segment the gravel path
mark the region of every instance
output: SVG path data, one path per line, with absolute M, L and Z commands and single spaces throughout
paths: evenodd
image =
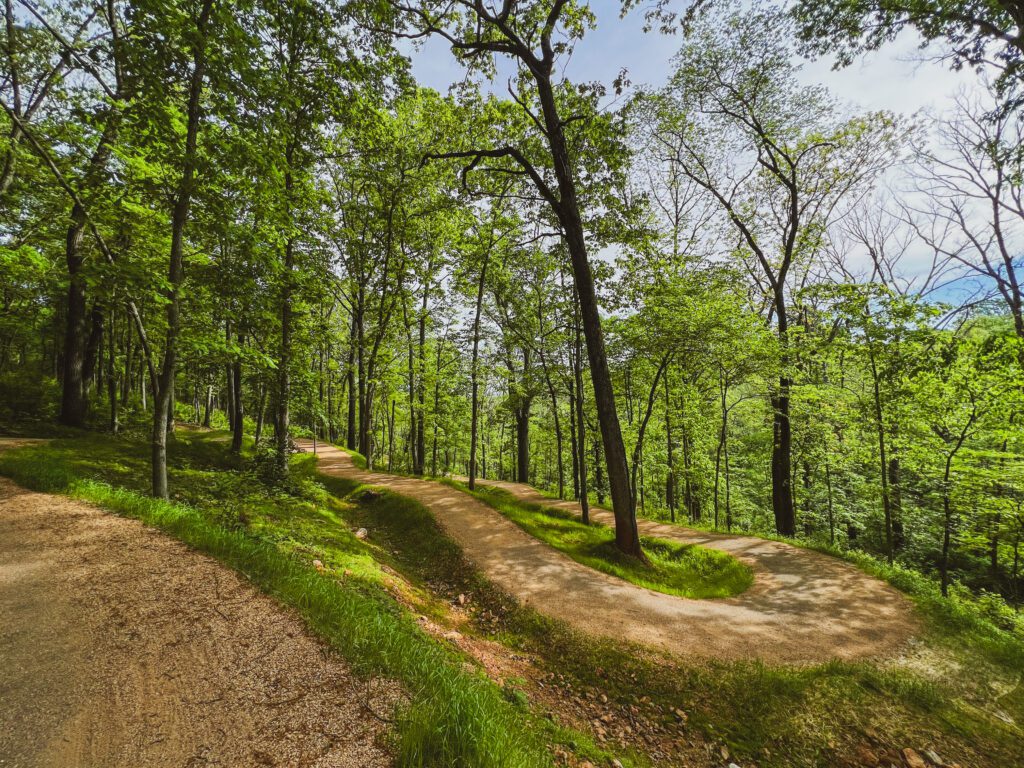
M 307 633 L 300 619 L 260 592 L 233 571 L 153 529 L 65 498 L 26 491 L 0 478 L 0 767 L 11 768 L 250 766 L 354 767 L 390 765 L 383 724 L 362 706 L 386 715 L 397 693 L 393 685 L 355 679 L 344 663 Z
M 653 592 L 583 566 L 533 538 L 490 507 L 464 493 L 436 482 L 358 469 L 348 454 L 330 446 L 318 445 L 320 471 L 384 487 L 422 502 L 488 577 L 528 605 L 590 633 L 646 644 L 680 655 L 728 660 L 757 658 L 768 662 L 801 664 L 888 656 L 898 652 L 919 628 L 911 603 L 897 590 L 832 557 L 783 543 L 748 537 L 706 533 L 640 520 L 642 533 L 726 550 L 752 566 L 756 578 L 753 587 L 737 597 L 714 600 L 691 600 Z M 528 501 L 562 506 L 526 486 L 488 481 Z M 595 510 L 594 519 L 610 523 L 610 513 Z M 312 450 L 311 441 L 299 441 L 300 448 Z

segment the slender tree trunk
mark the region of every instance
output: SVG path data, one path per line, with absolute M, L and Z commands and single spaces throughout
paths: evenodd
M 233 415 L 232 419 L 233 425 L 232 434 L 231 451 L 236 454 L 240 453 L 242 448 L 244 432 L 244 411 L 242 393 L 242 362 L 237 356 L 231 365 L 231 372 L 233 395 L 232 401 L 233 407 Z M 239 335 L 237 339 L 240 346 L 244 343 L 243 337 Z
M 279 312 L 281 323 L 280 345 L 278 351 L 275 412 L 276 468 L 279 478 L 286 478 L 288 471 L 290 413 L 293 318 L 292 306 L 293 278 L 295 263 L 295 239 L 289 236 L 284 247 L 283 261 L 284 271 L 282 277 Z M 287 168 L 284 175 L 285 197 L 290 199 L 293 183 L 291 170 L 293 148 L 289 146 L 286 159 Z
M 394 445 L 395 415 L 396 411 L 396 401 L 392 398 L 391 403 L 390 415 L 388 421 L 388 455 L 387 472 L 393 472 Z
M 259 387 L 259 393 L 254 434 L 254 446 L 259 447 L 265 422 L 267 385 L 261 379 Z
M 552 415 L 554 424 L 556 443 L 555 447 L 556 455 L 558 498 L 563 500 L 565 496 L 565 472 L 563 454 L 563 437 L 561 421 L 558 406 L 557 395 L 550 375 L 545 356 L 541 350 L 540 357 L 543 373 L 551 402 Z
M 894 558 L 892 513 L 889 493 L 888 478 L 888 464 L 886 451 L 885 430 L 879 376 L 873 345 L 868 339 L 868 349 L 873 387 L 873 400 L 877 439 L 879 448 L 880 478 L 885 529 L 886 551 L 888 563 L 892 565 Z
M 86 343 L 85 356 L 82 374 L 84 392 L 87 400 L 94 383 L 99 388 L 102 383 L 102 366 L 97 365 L 102 353 L 105 317 L 103 309 L 99 302 L 94 302 L 90 315 L 90 328 Z
M 830 465 L 828 458 L 828 454 L 826 451 L 825 462 L 825 475 L 827 490 L 827 504 L 830 538 L 830 545 L 835 545 L 835 519 L 833 501 L 833 491 L 831 478 Z
M 574 404 L 576 409 L 577 432 L 577 454 L 579 494 L 579 501 L 581 509 L 581 521 L 585 524 L 590 524 L 589 494 L 586 455 L 586 432 L 584 412 L 584 399 L 581 326 L 578 311 L 576 314 L 574 349 L 573 360 L 575 392 Z M 575 308 L 578 309 L 578 301 Z
M 785 298 L 780 288 L 775 294 L 775 307 L 778 323 L 778 332 L 782 353 L 780 363 L 782 369 L 777 391 L 772 394 L 771 401 L 773 412 L 773 444 L 771 466 L 772 488 L 772 503 L 776 526 L 776 531 L 779 535 L 791 537 L 795 535 L 795 513 L 792 488 L 792 441 L 790 400 L 792 383 L 789 373 L 788 321 Z
M 109 421 L 109 427 L 112 434 L 117 435 L 119 431 L 118 400 L 118 392 L 115 369 L 115 362 L 116 348 L 115 344 L 116 324 L 116 316 L 113 310 L 109 314 L 108 346 L 107 365 L 107 390 L 110 416 Z
M 577 423 L 576 390 L 575 377 L 570 383 L 569 398 L 570 420 L 570 441 L 573 478 L 573 498 L 579 500 L 580 498 L 580 490 L 579 453 L 581 449 L 577 436 Z
M 471 363 L 471 435 L 468 479 L 470 491 L 476 489 L 476 459 L 479 428 L 479 351 L 481 319 L 485 285 L 490 256 L 490 249 L 486 250 L 478 279 L 474 313 Z
M 940 564 L 940 583 L 941 593 L 944 597 L 948 597 L 949 575 L 949 558 L 951 547 L 952 523 L 952 510 L 949 485 L 951 470 L 952 456 L 948 456 L 946 462 L 943 480 L 943 533 Z
M 528 401 L 516 407 L 515 414 L 517 451 L 517 478 L 519 482 L 525 483 L 529 482 L 530 452 L 530 416 L 532 403 Z
M 203 0 L 197 26 L 199 37 L 194 50 L 186 116 L 186 134 L 181 176 L 171 217 L 171 245 L 168 275 L 169 294 L 166 311 L 167 323 L 163 361 L 158 379 L 158 391 L 154 393 L 154 407 L 152 441 L 152 490 L 155 497 L 168 499 L 167 466 L 167 421 L 173 417 L 173 382 L 177 359 L 177 339 L 180 323 L 180 287 L 184 277 L 183 264 L 184 239 L 195 181 L 198 137 L 201 118 L 201 97 L 205 79 L 208 26 L 214 0 Z
M 355 360 L 357 344 L 357 315 L 353 307 L 350 326 L 349 348 L 346 371 L 348 396 L 347 403 L 346 445 L 349 450 L 357 450 L 358 440 L 356 423 L 357 409 L 357 396 L 355 380 Z
M 669 509 L 671 522 L 676 522 L 676 483 L 672 436 L 670 390 L 668 373 L 666 372 L 664 379 L 665 397 L 665 416 L 667 463 L 666 485 L 665 490 L 666 504 Z
M 420 309 L 418 347 L 418 368 L 417 397 L 418 407 L 415 414 L 415 448 L 414 453 L 415 461 L 413 469 L 414 475 L 423 476 L 425 469 L 425 452 L 426 446 L 425 433 L 425 385 L 426 363 L 426 337 L 428 300 L 430 284 L 428 276 Z

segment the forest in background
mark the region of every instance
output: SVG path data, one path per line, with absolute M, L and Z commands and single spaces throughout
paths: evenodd
M 151 435 L 154 496 L 169 496 L 165 458 L 176 421 L 231 428 L 236 451 L 253 434 L 268 471 L 285 484 L 292 436 L 313 434 L 360 452 L 370 466 L 409 474 L 514 479 L 614 509 L 619 548 L 642 558 L 635 514 L 858 551 L 926 573 L 950 590 L 979 596 L 997 621 L 1012 625 L 1024 593 L 1021 374 L 1024 313 L 1018 281 L 1023 210 L 1018 45 L 997 32 L 1020 22 L 1008 11 L 979 25 L 940 18 L 920 29 L 926 37 L 952 40 L 951 65 L 981 67 L 981 84 L 942 116 L 863 113 L 799 77 L 800 54 L 838 52 L 841 61 L 885 42 L 907 21 L 898 15 L 865 25 L 859 15 L 820 15 L 811 1 L 790 8 L 705 3 L 679 27 L 669 6 L 647 7 L 652 26 L 678 27 L 680 50 L 662 84 L 568 82 L 559 67 L 595 19 L 589 7 L 571 3 L 345 2 L 333 0 L 57 3 L 5 0 L 0 191 L 0 410 L 4 423 L 29 431 L 44 423 Z M 445 95 L 417 86 L 395 40 L 441 36 L 472 75 Z M 516 74 L 489 87 L 497 57 L 513 61 Z

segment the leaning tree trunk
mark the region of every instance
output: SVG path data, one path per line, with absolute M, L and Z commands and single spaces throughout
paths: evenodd
M 597 415 L 602 437 L 615 522 L 616 545 L 623 553 L 643 557 L 632 498 L 627 456 L 616 407 L 593 276 L 589 261 L 571 162 L 564 134 L 564 123 L 559 114 L 549 73 L 535 73 L 543 116 L 560 195 L 553 205 L 562 227 L 572 267 L 588 354 Z

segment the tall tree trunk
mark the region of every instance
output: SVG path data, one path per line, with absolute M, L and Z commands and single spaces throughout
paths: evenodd
M 555 447 L 556 457 L 558 499 L 565 499 L 565 471 L 563 453 L 563 434 L 556 392 L 543 353 L 540 357 L 546 384 L 551 402 L 552 414 L 554 424 L 556 443 Z
M 87 409 L 84 374 L 87 338 L 87 305 L 85 277 L 83 273 L 84 255 L 81 248 L 86 226 L 86 213 L 83 207 L 75 203 L 71 215 L 71 220 L 66 239 L 65 256 L 69 279 L 65 317 L 65 331 L 63 356 L 61 406 L 58 421 L 65 426 L 84 427 Z
M 777 390 L 770 396 L 773 413 L 773 442 L 771 462 L 772 492 L 772 502 L 776 531 L 779 535 L 792 537 L 796 533 L 794 504 L 792 489 L 792 460 L 791 395 L 792 381 L 788 372 L 789 361 L 788 338 L 788 321 L 785 298 L 780 289 L 775 295 L 775 307 L 778 323 L 778 331 L 782 352 L 780 363 L 782 369 Z
M 291 381 L 292 337 L 293 333 L 292 325 L 293 317 L 292 308 L 293 278 L 295 251 L 295 242 L 293 237 L 289 237 L 285 243 L 284 254 L 284 273 L 282 277 L 280 312 L 281 329 L 276 388 L 275 438 L 276 442 L 276 466 L 279 477 L 286 477 L 288 470 Z M 285 172 L 285 194 L 290 197 L 292 189 L 292 175 L 290 170 L 292 163 L 292 147 L 288 148 L 286 162 L 289 168 Z
M 358 445 L 357 426 L 357 396 L 355 378 L 356 374 L 355 367 L 356 348 L 357 342 L 356 313 L 353 307 L 350 326 L 349 347 L 346 371 L 347 383 L 346 445 L 349 450 L 356 450 Z
M 425 467 L 425 385 L 426 363 L 426 333 L 429 290 L 430 285 L 428 276 L 423 295 L 420 311 L 418 333 L 418 370 L 417 395 L 418 407 L 415 414 L 415 444 L 413 473 L 421 477 L 424 473 Z
M 265 422 L 267 386 L 265 382 L 261 380 L 259 386 L 259 393 L 257 406 L 255 430 L 254 431 L 254 446 L 259 447 Z
M 490 249 L 486 250 L 478 279 L 474 314 L 471 362 L 471 435 L 468 479 L 470 491 L 476 489 L 476 459 L 479 428 L 479 355 L 480 331 L 483 299 L 490 254 Z
M 115 324 L 116 316 L 112 309 L 109 315 L 108 346 L 107 365 L 107 383 L 109 410 L 109 428 L 112 434 L 116 435 L 119 431 L 118 404 L 118 391 L 115 369 L 115 359 L 116 351 L 115 340 L 116 328 Z
M 572 266 L 588 353 L 596 410 L 602 438 L 615 520 L 616 545 L 624 553 L 643 558 L 630 486 L 630 479 L 626 451 L 617 412 L 593 276 L 588 256 L 573 170 L 564 134 L 564 122 L 559 114 L 549 71 L 535 73 L 539 99 L 559 192 L 554 208 L 562 227 Z
M 158 379 L 158 391 L 154 393 L 154 408 L 152 438 L 152 490 L 155 497 L 168 499 L 167 466 L 167 422 L 172 416 L 173 381 L 177 360 L 177 340 L 180 324 L 180 288 L 184 276 L 183 265 L 184 237 L 195 183 L 198 137 L 201 118 L 201 97 L 204 84 L 207 59 L 208 26 L 214 0 L 203 0 L 197 26 L 198 36 L 193 55 L 193 69 L 190 80 L 186 116 L 186 134 L 182 170 L 171 218 L 171 244 L 168 274 L 168 300 L 166 310 L 167 326 L 163 359 Z
M 873 401 L 877 440 L 879 449 L 880 479 L 884 520 L 887 559 L 889 564 L 893 563 L 894 555 L 892 514 L 888 482 L 888 465 L 885 435 L 886 434 L 878 369 L 873 346 L 868 338 L 868 348 L 873 388 Z
M 242 448 L 244 432 L 244 411 L 242 393 L 242 364 L 240 358 L 236 357 L 231 365 L 231 372 L 233 396 L 232 400 L 233 412 L 232 423 L 233 421 L 231 451 L 236 454 L 240 453 Z M 244 338 L 240 335 L 236 337 L 240 347 L 244 342 Z
M 666 504 L 669 509 L 671 522 L 676 522 L 676 483 L 672 436 L 670 390 L 668 372 L 664 377 L 665 399 L 665 416 L 667 463 L 667 469 L 665 490 Z
M 529 482 L 530 454 L 530 448 L 529 444 L 530 434 L 531 402 L 528 401 L 519 405 L 515 410 L 517 453 L 517 478 L 519 482 L 525 483 Z
M 98 302 L 94 302 L 90 317 L 90 327 L 85 350 L 85 355 L 82 372 L 84 391 L 87 398 L 94 384 L 101 386 L 101 367 L 96 366 L 101 354 L 105 320 L 103 307 Z
M 577 455 L 577 461 L 579 493 L 579 501 L 581 509 L 581 521 L 585 524 L 590 524 L 589 492 L 587 472 L 586 439 L 586 427 L 585 422 L 582 347 L 580 315 L 578 311 L 579 305 L 577 300 L 575 314 L 575 332 L 573 358 L 573 364 L 575 391 L 574 405 L 576 410 Z

